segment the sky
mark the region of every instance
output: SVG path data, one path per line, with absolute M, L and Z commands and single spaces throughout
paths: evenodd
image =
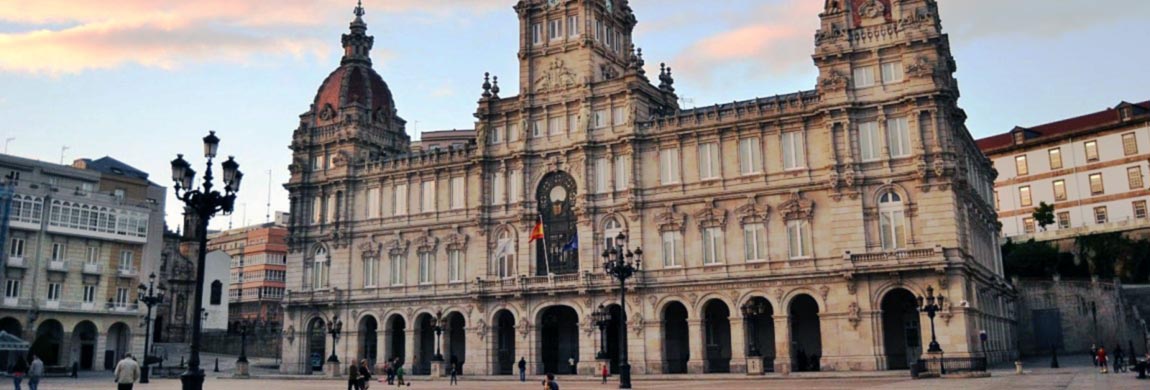
M 213 230 L 263 222 L 268 210 L 286 210 L 290 136 L 324 78 L 337 67 L 341 55 L 340 38 L 353 17 L 354 0 L 0 0 L 0 139 L 5 153 L 52 162 L 111 156 L 152 174 L 152 181 L 169 187 L 169 161 L 182 152 L 202 172 L 201 139 L 211 129 L 221 137 L 220 155 L 235 155 L 246 175 L 234 215 L 213 220 Z M 1150 34 L 1150 0 L 938 0 L 944 29 L 949 34 L 969 130 L 978 138 L 1108 108 L 1121 102 L 1150 100 L 1150 53 L 1143 42 Z M 661 61 L 675 68 L 676 88 L 686 108 L 813 89 L 818 73 L 810 58 L 822 0 L 631 0 L 638 22 L 634 37 L 654 75 Z M 374 65 L 390 86 L 410 132 L 472 127 L 484 71 L 501 76 L 504 91 L 516 91 L 518 22 L 510 0 L 364 0 L 370 35 L 375 35 Z M 173 229 L 179 225 L 179 205 L 168 197 L 168 220 Z

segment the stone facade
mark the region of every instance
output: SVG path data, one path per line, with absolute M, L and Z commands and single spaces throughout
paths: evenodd
M 745 372 L 751 359 L 774 371 L 898 369 L 917 357 L 930 338 L 928 317 L 914 309 L 929 287 L 946 298 L 936 321 L 938 341 L 949 357 L 976 355 L 980 329 L 1011 351 L 1014 320 L 1007 308 L 1015 294 L 1003 279 L 991 190 L 994 171 L 965 128 L 952 57 L 933 0 L 828 1 L 816 39 L 814 61 L 821 73 L 815 90 L 685 110 L 677 105 L 672 69 L 661 65 L 656 86 L 647 77 L 645 61 L 630 39 L 637 20 L 626 0 L 524 0 L 515 5 L 520 27 L 520 94 L 502 98 L 496 76 L 486 79 L 476 115 L 477 146 L 412 153 L 390 91 L 370 66 L 371 40 L 360 11 L 345 38 L 343 64 L 326 80 L 292 138 L 291 215 L 282 371 L 293 373 L 311 372 L 310 361 L 333 350 L 323 324 L 337 317 L 346 324 L 334 352 L 341 358 L 401 359 L 417 373 L 427 372 L 436 349 L 435 318 L 442 312 L 442 355 L 460 361 L 464 374 L 510 374 L 521 357 L 533 372 L 593 373 L 601 338 L 590 313 L 601 305 L 618 314 L 619 286 L 601 270 L 600 254 L 623 232 L 628 249 L 643 248 L 641 271 L 627 283 L 627 344 L 634 373 Z M 616 352 L 621 337 L 618 328 L 609 325 L 604 350 Z M 544 227 L 541 241 L 529 238 L 537 222 Z

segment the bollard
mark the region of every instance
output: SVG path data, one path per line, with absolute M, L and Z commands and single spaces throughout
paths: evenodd
M 1057 356 L 1057 349 L 1056 347 L 1052 347 L 1052 359 L 1050 367 L 1055 369 L 1059 368 L 1059 364 Z
M 1016 370 L 1016 374 L 1023 374 L 1023 365 L 1021 361 L 1015 361 Z
M 220 372 L 219 367 L 219 359 L 217 358 L 216 357 L 215 362 L 214 372 Z

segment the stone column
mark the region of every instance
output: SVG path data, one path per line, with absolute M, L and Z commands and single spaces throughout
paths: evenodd
M 406 329 L 404 333 L 405 344 L 405 348 L 403 360 L 403 364 L 408 375 L 411 375 L 412 369 L 416 363 L 415 358 L 415 353 L 417 348 L 416 341 L 416 333 L 414 325 L 411 329 Z
M 732 316 L 729 318 L 730 328 L 731 351 L 730 368 L 730 373 L 747 373 L 746 340 L 746 330 L 745 326 L 746 322 L 744 318 L 740 316 Z
M 579 355 L 577 365 L 578 371 L 580 375 L 595 375 L 597 367 L 596 360 L 596 354 L 599 349 L 599 328 L 592 323 L 588 329 L 590 319 L 585 319 L 579 326 Z M 587 329 L 594 330 L 588 333 Z
M 388 358 L 387 343 L 389 332 L 385 330 L 385 326 L 377 330 L 376 347 L 376 365 L 375 372 L 378 374 L 383 372 L 383 367 Z
M 702 374 L 704 371 L 704 361 L 705 355 L 703 321 L 696 319 L 688 319 L 689 351 L 690 357 L 688 361 L 688 373 L 693 374 Z
M 774 364 L 775 372 L 785 375 L 791 373 L 791 351 L 790 347 L 791 335 L 791 330 L 789 324 L 789 316 L 777 314 L 774 317 L 775 333 L 775 357 Z

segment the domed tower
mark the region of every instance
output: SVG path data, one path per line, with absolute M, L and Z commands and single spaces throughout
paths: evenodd
M 359 167 L 365 162 L 407 153 L 410 147 L 410 138 L 405 131 L 405 122 L 398 114 L 392 93 L 384 80 L 372 67 L 370 54 L 375 38 L 366 34 L 367 26 L 363 19 L 365 12 L 361 1 L 354 10 L 355 19 L 350 23 L 350 32 L 342 36 L 343 56 L 339 67 L 330 73 L 320 86 L 309 110 L 300 116 L 300 126 L 294 131 L 291 145 L 293 160 L 289 168 L 292 174 L 290 182 L 285 186 L 291 194 L 293 226 L 317 226 L 321 231 L 315 233 L 326 235 L 339 233 L 344 216 L 345 194 Z M 293 232 L 294 238 L 299 239 L 306 232 Z

